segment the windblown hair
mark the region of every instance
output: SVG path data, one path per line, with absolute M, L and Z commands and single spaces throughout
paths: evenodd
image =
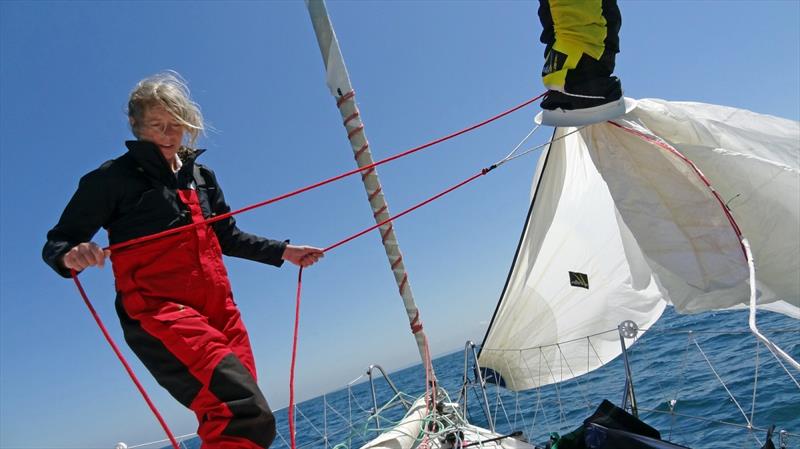
M 149 108 L 161 106 L 172 115 L 184 126 L 189 137 L 188 145 L 193 148 L 200 133 L 206 131 L 199 105 L 192 101 L 187 83 L 177 72 L 170 70 L 153 75 L 138 82 L 130 95 L 128 105 L 128 115 L 131 121 L 131 130 L 138 139 L 139 135 L 138 130 L 142 123 L 145 113 Z

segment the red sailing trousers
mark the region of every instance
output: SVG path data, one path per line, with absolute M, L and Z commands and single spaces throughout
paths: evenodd
M 198 433 L 203 443 L 202 449 L 245 449 L 268 448 L 275 435 L 274 418 L 264 397 L 256 383 L 256 369 L 247 333 L 233 299 L 218 240 L 211 226 L 201 225 L 191 230 L 120 250 L 111 255 L 118 293 L 116 306 L 128 344 L 154 376 L 176 399 L 196 413 L 199 423 Z M 195 190 L 178 190 L 181 201 L 188 207 L 194 222 L 204 220 Z

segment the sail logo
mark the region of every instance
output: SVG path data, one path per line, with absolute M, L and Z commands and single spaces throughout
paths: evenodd
M 588 276 L 587 274 L 574 272 L 570 271 L 569 273 L 570 285 L 574 287 L 579 287 L 589 289 Z

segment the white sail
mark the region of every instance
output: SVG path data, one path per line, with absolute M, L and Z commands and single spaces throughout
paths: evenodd
M 479 364 L 498 373 L 498 381 L 515 391 L 563 381 L 590 371 L 618 356 L 621 350 L 617 332 L 608 332 L 627 319 L 644 328 L 652 326 L 669 302 L 682 314 L 747 305 L 749 297 L 747 260 L 740 242 L 742 235 L 750 239 L 756 257 L 760 306 L 800 318 L 800 168 L 800 123 L 716 106 L 643 100 L 634 111 L 613 123 L 595 124 L 567 136 L 572 129 L 557 129 L 535 177 L 532 205 L 508 281 L 481 349 Z
M 759 308 L 776 311 L 800 320 L 800 122 L 727 107 L 697 103 L 680 103 L 653 100 L 642 102 L 633 115 L 654 134 L 666 141 L 694 163 L 722 198 L 742 233 L 750 242 L 756 267 Z M 668 286 L 669 298 L 681 312 L 696 312 L 747 305 L 749 297 L 749 286 L 745 278 L 730 289 L 721 289 L 703 294 L 693 290 L 688 296 L 679 296 L 676 281 Z

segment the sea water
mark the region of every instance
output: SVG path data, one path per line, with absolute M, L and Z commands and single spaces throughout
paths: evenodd
M 800 388 L 775 358 L 748 332 L 746 311 L 708 313 L 696 315 L 678 315 L 670 307 L 659 322 L 628 349 L 640 419 L 660 431 L 663 439 L 692 448 L 760 448 L 765 441 L 767 427 L 776 425 L 773 441 L 779 448 L 778 431 L 786 430 L 787 448 L 800 448 Z M 605 398 L 619 406 L 623 397 L 625 373 L 621 356 L 602 368 L 573 380 L 516 394 L 490 385 L 487 391 L 490 412 L 500 435 L 522 430 L 531 443 L 543 446 L 551 432 L 566 433 L 578 427 Z M 377 435 L 377 427 L 387 428 L 403 417 L 405 408 L 397 407 L 387 410 L 380 419 L 366 420 L 374 406 L 369 381 L 300 403 L 296 415 L 297 448 L 357 448 Z M 776 313 L 759 312 L 759 329 L 794 358 L 800 360 L 800 322 Z M 464 379 L 464 351 L 459 351 L 436 358 L 433 363 L 438 380 L 456 402 Z M 398 389 L 416 398 L 424 390 L 425 374 L 421 364 L 388 374 Z M 472 424 L 488 428 L 488 421 L 480 390 L 474 385 L 468 389 L 468 417 Z M 289 448 L 287 409 L 275 411 L 279 434 L 271 448 Z M 378 408 L 395 395 L 379 375 L 375 382 Z M 181 442 L 186 449 L 199 449 L 200 441 L 195 438 Z M 470 362 L 469 377 L 474 378 Z M 799 374 L 788 367 L 796 379 Z

